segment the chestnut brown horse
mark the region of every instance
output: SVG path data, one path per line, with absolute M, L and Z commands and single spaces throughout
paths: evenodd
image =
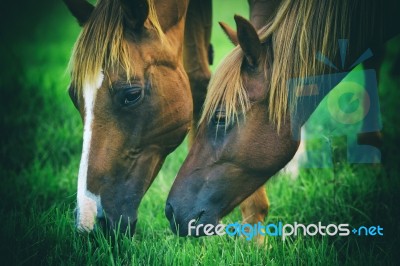
M 257 33 L 253 25 L 243 17 L 235 16 L 237 33 L 223 25 L 230 39 L 239 45 L 224 59 L 213 75 L 210 82 L 203 112 L 195 141 L 175 180 L 166 203 L 166 215 L 170 222 L 171 229 L 180 235 L 188 235 L 188 222 L 194 219 L 197 224 L 216 224 L 236 206 L 244 201 L 243 218 L 249 223 L 256 223 L 263 220 L 268 208 L 268 201 L 260 187 L 291 160 L 299 144 L 294 137 L 291 122 L 288 85 L 291 79 L 308 77 L 332 73 L 333 69 L 317 60 L 316 56 L 319 51 L 336 64 L 340 61 L 337 44 L 339 39 L 348 39 L 350 49 L 347 56 L 348 61 L 353 62 L 368 48 L 378 47 L 399 31 L 395 27 L 398 16 L 394 10 L 395 3 L 390 1 L 384 4 L 373 1 L 318 0 L 300 1 L 285 0 L 281 2 L 272 21 Z M 297 126 L 299 127 L 308 119 L 308 113 Z
M 184 139 L 192 124 L 193 103 L 190 85 L 194 88 L 197 99 L 204 99 L 210 73 L 208 69 L 208 53 L 210 38 L 211 5 L 209 1 L 166 0 L 99 0 L 95 7 L 84 0 L 65 0 L 65 2 L 82 27 L 82 31 L 76 43 L 72 56 L 70 65 L 72 80 L 69 90 L 70 97 L 81 116 L 84 124 L 83 147 L 78 176 L 76 224 L 79 231 L 92 231 L 98 217 L 111 228 L 120 227 L 123 232 L 130 227 L 130 233 L 134 233 L 137 217 L 137 210 L 142 198 L 158 173 L 167 155 L 173 151 Z M 199 109 L 199 101 L 194 101 L 195 110 Z M 183 54 L 192 54 L 188 59 L 183 60 Z M 185 73 L 184 64 L 189 74 Z M 187 13 L 191 19 L 186 20 Z

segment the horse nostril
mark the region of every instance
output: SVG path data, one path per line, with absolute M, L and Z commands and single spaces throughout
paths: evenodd
M 174 214 L 172 205 L 169 203 L 167 203 L 165 209 L 165 214 L 168 220 L 174 219 L 173 218 L 173 214 Z
M 205 212 L 205 210 L 204 210 L 200 211 L 200 212 L 198 216 L 197 221 L 199 221 L 202 217 Z

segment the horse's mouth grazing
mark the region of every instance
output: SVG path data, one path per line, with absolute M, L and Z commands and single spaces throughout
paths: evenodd
M 166 215 L 170 222 L 170 227 L 174 234 L 181 236 L 190 236 L 197 237 L 210 235 L 208 230 L 206 234 L 203 227 L 207 225 L 215 227 L 219 224 L 220 219 L 209 219 L 213 217 L 207 216 L 207 212 L 204 208 L 195 215 L 191 216 L 195 218 L 188 219 L 186 218 L 181 220 L 177 218 L 175 214 L 172 206 L 168 202 L 166 209 Z M 213 230 L 211 235 L 214 235 L 215 233 Z
M 94 227 L 100 229 L 107 233 L 111 233 L 111 235 L 114 235 L 114 232 L 124 234 L 128 234 L 126 235 L 133 236 L 135 233 L 136 229 L 137 219 L 127 222 L 122 222 L 121 218 L 118 222 L 114 222 L 104 217 L 99 217 L 98 219 L 97 217 L 97 222 L 98 226 Z

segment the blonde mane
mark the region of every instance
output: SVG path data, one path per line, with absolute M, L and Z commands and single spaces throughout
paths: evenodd
M 290 0 L 283 0 L 275 17 L 270 24 L 259 31 L 260 40 L 263 42 L 272 37 L 273 63 L 269 93 L 269 99 L 268 108 L 270 121 L 276 125 L 278 130 L 282 125 L 290 107 L 288 101 L 288 86 L 291 79 L 296 78 L 303 78 L 318 75 L 332 71 L 328 66 L 318 61 L 316 55 L 321 53 L 328 58 L 335 59 L 338 51 L 337 40 L 342 39 L 348 39 L 350 46 L 359 47 L 367 37 L 372 37 L 372 13 L 377 4 L 372 1 L 325 0 L 327 1 L 313 0 L 296 1 Z M 250 104 L 240 73 L 244 54 L 238 45 L 222 62 L 218 67 L 210 81 L 200 123 L 204 121 L 210 121 L 216 110 L 221 106 L 225 106 L 226 123 L 227 125 L 237 120 L 239 112 L 245 114 Z M 357 35 L 351 39 L 351 27 L 355 27 Z M 356 12 L 361 12 L 362 17 L 354 18 Z
M 110 0 L 99 0 L 96 5 L 89 19 L 85 24 L 75 44 L 69 66 L 71 74 L 72 86 L 77 90 L 81 90 L 84 86 L 84 82 L 91 84 L 95 84 L 99 74 L 100 73 L 120 66 L 124 69 L 128 82 L 134 73 L 133 67 L 130 63 L 130 56 L 128 47 L 128 43 L 124 37 L 123 14 L 123 10 L 120 1 Z M 154 28 L 159 36 L 163 38 L 163 33 L 158 20 L 153 0 L 148 0 L 149 6 L 149 15 L 147 21 L 150 27 Z

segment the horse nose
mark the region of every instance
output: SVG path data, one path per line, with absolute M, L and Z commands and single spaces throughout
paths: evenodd
M 174 212 L 174 209 L 172 203 L 168 202 L 167 203 L 165 209 L 165 214 L 170 223 L 170 227 L 174 234 L 182 236 L 188 235 L 187 234 L 185 230 L 184 227 L 181 223 L 179 219 Z
M 173 207 L 172 207 L 171 203 L 167 202 L 166 205 L 165 210 L 165 214 L 168 220 L 170 221 L 172 220 L 174 215 L 173 211 Z

